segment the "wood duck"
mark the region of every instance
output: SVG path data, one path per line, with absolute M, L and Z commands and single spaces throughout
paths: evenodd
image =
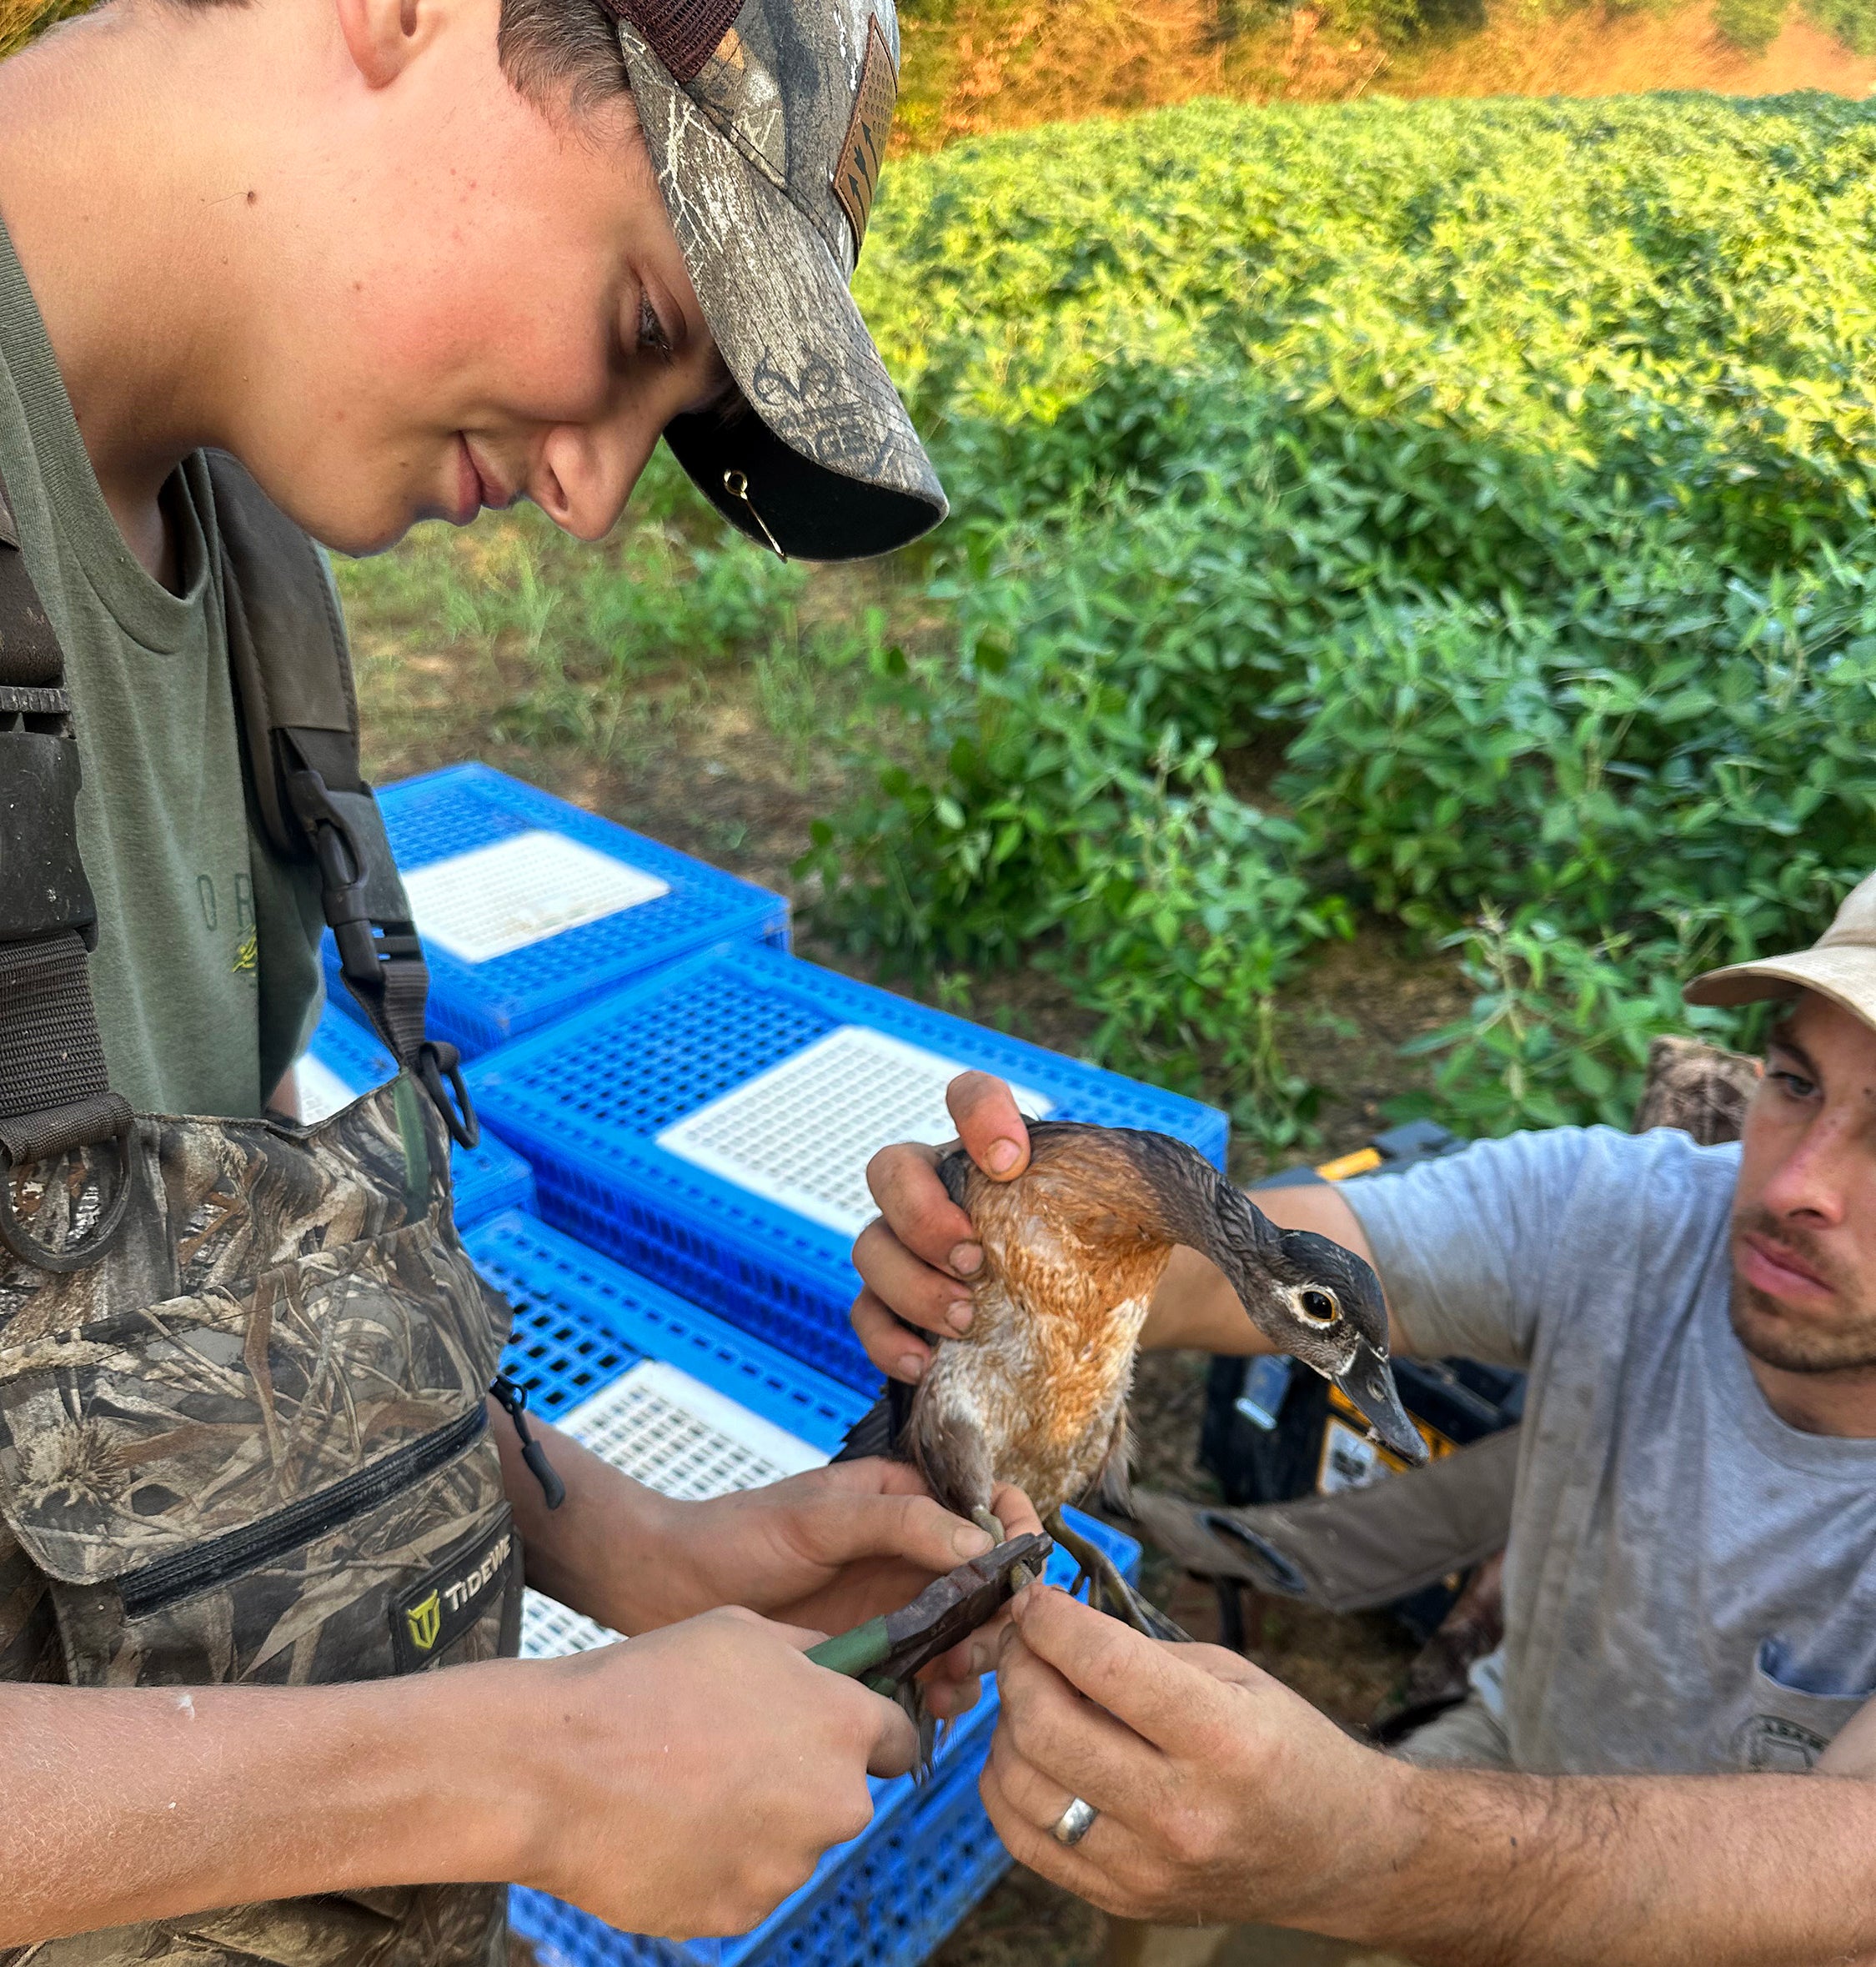
M 989 1504 L 998 1481 L 1023 1488 L 1054 1538 L 1081 1563 L 1107 1608 L 1156 1637 L 1184 1636 L 1131 1591 L 1104 1555 L 1061 1523 L 1061 1508 L 1096 1493 L 1106 1505 L 1124 1512 L 1128 1497 L 1128 1397 L 1138 1340 L 1155 1291 L 1176 1245 L 1207 1257 L 1231 1282 L 1252 1323 L 1279 1348 L 1332 1380 L 1369 1421 L 1380 1441 L 1412 1464 L 1425 1462 L 1427 1450 L 1398 1399 L 1389 1362 L 1386 1310 L 1377 1278 L 1364 1261 L 1314 1232 L 1279 1229 L 1191 1147 L 1160 1133 L 1067 1122 L 1032 1122 L 1031 1165 L 1019 1178 L 1001 1182 L 984 1175 L 961 1149 L 944 1158 L 937 1170 L 951 1197 L 969 1214 L 985 1257 L 972 1291 L 973 1322 L 966 1336 L 936 1342 L 932 1362 L 916 1387 L 892 1382 L 884 1402 L 856 1425 L 842 1456 L 882 1453 L 915 1463 L 938 1499 L 1001 1537 Z

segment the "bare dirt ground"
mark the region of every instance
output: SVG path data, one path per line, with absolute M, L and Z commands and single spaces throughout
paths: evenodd
M 530 675 L 520 657 L 503 647 L 381 630 L 354 610 L 369 773 L 381 781 L 476 756 L 783 892 L 795 892 L 790 866 L 806 849 L 809 825 L 843 790 L 830 752 L 775 728 L 747 670 L 680 667 L 650 680 L 640 694 L 634 725 L 604 760 L 580 746 L 531 747 L 490 736 Z M 1325 1153 L 1358 1146 L 1378 1126 L 1380 1103 L 1417 1079 L 1397 1053 L 1402 1040 L 1452 1019 L 1466 995 L 1447 965 L 1410 959 L 1377 933 L 1331 949 L 1289 1019 L 1289 1056 L 1326 1091 L 1321 1121 Z M 1272 1599 L 1250 1607 L 1251 1656 L 1347 1726 L 1359 1727 L 1402 1673 L 1412 1647 L 1385 1618 L 1337 1619 Z M 1093 1967 L 1107 1958 L 1106 1921 L 1081 1903 L 1018 1869 L 983 1902 L 934 1958 L 935 1967 Z M 1164 1354 L 1142 1362 L 1135 1405 L 1141 1483 L 1200 1498 L 1216 1493 L 1194 1460 L 1203 1394 L 1203 1359 Z M 970 980 L 968 1013 L 1061 1050 L 1079 1051 L 1092 1022 L 1046 979 L 1031 973 Z M 1347 1956 L 1294 1938 L 1244 1932 L 1225 1941 L 1218 1967 L 1325 1967 Z M 1216 1608 L 1211 1594 L 1148 1553 L 1146 1584 L 1196 1638 L 1216 1637 Z M 810 924 L 797 937 L 800 954 L 863 976 L 867 967 L 817 939 Z M 1255 1152 L 1240 1151 L 1233 1171 L 1242 1179 L 1263 1171 Z

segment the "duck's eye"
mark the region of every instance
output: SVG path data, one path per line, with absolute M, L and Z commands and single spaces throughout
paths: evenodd
M 1312 1288 L 1302 1292 L 1297 1302 L 1300 1314 L 1312 1322 L 1326 1326 L 1333 1323 L 1339 1315 L 1339 1307 L 1334 1295 L 1324 1290 Z

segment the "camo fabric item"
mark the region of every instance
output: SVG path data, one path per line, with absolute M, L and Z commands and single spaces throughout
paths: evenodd
M 725 360 L 763 422 L 794 450 L 846 476 L 926 499 L 931 524 L 946 509 L 941 485 L 847 290 L 860 252 L 862 213 L 869 212 L 895 102 L 900 38 L 895 8 L 885 0 L 840 0 L 808 9 L 787 0 L 746 0 L 718 48 L 688 85 L 679 86 L 631 18 L 619 22 L 620 42 L 661 189 L 700 302 Z M 838 189 L 855 178 L 844 201 Z
M 1653 1039 L 1648 1052 L 1644 1090 L 1633 1130 L 1638 1133 L 1663 1127 L 1681 1128 L 1701 1146 L 1716 1145 L 1740 1139 L 1746 1110 L 1764 1070 L 1760 1060 L 1689 1037 L 1665 1035 Z
M 514 1653 L 519 1632 L 520 1568 L 484 1405 L 510 1314 L 470 1266 L 450 1218 L 446 1136 L 428 1098 L 402 1077 L 311 1130 L 279 1122 L 140 1117 L 133 1133 L 129 1218 L 118 1244 L 92 1269 L 55 1276 L 0 1257 L 0 1678 L 98 1686 L 319 1683 L 389 1676 L 427 1642 L 424 1667 Z M 238 1908 L 0 1951 L 1 1967 L 106 1967 L 187 1960 L 191 1967 L 501 1967 L 506 1937 L 498 1887 L 404 1888 Z M 89 1177 L 81 1171 L 34 1188 L 16 1179 L 15 1203 L 33 1233 L 53 1244 L 96 1212 Z M 434 1584 L 454 1566 L 477 1582 L 469 1613 L 440 1631 Z
M 691 280 L 719 351 L 760 426 L 825 478 L 785 469 L 748 419 L 702 442 L 685 419 L 667 433 L 674 454 L 725 518 L 791 555 L 833 559 L 890 550 L 930 529 L 948 511 L 944 491 L 850 294 L 884 158 L 898 93 L 900 38 L 893 0 L 604 0 L 614 14 L 639 121 Z

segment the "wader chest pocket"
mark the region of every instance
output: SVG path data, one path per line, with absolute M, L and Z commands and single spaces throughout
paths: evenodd
M 49 1578 L 70 1680 L 79 1684 L 314 1683 L 382 1677 L 444 1659 L 494 1658 L 519 1615 L 520 1566 L 483 1398 L 500 1338 L 460 1246 L 424 1222 L 279 1267 L 242 1293 L 207 1292 L 0 1347 L 0 1508 L 27 1555 Z

